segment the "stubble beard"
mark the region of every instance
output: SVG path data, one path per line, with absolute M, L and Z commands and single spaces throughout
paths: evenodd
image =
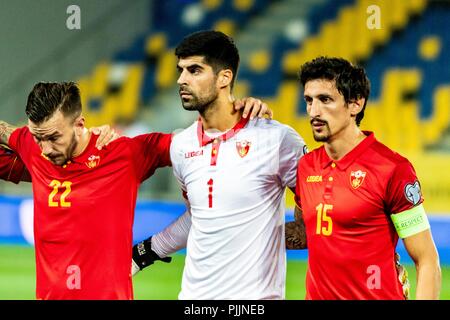
M 70 144 L 69 145 L 64 153 L 63 153 L 55 159 L 54 160 L 50 160 L 56 165 L 58 165 L 60 166 L 65 164 L 69 160 L 73 157 L 74 152 L 78 144 L 75 137 L 75 133 L 73 133 Z
M 183 108 L 188 111 L 197 111 L 201 114 L 205 114 L 213 103 L 218 97 L 218 93 L 216 92 L 209 92 L 208 94 L 201 98 L 200 98 L 196 95 L 194 93 L 190 93 L 192 97 L 188 100 L 184 100 L 184 99 L 180 97 L 181 99 Z

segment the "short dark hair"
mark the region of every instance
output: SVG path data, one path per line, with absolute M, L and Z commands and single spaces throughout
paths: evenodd
M 236 78 L 240 60 L 238 50 L 232 38 L 219 31 L 205 30 L 207 31 L 199 31 L 186 36 L 176 48 L 175 51 L 175 55 L 179 58 L 186 58 L 192 56 L 203 56 L 206 63 L 212 67 L 215 73 L 217 73 L 221 70 L 226 69 L 231 69 L 233 73 L 233 78 L 231 82 L 231 88 L 233 88 L 235 78 Z
M 38 82 L 33 88 L 28 97 L 26 108 L 26 112 L 28 119 L 37 124 L 47 121 L 56 111 L 60 110 L 64 116 L 73 116 L 74 119 L 81 114 L 82 107 L 80 93 L 79 89 L 75 82 L 63 82 L 59 83 L 51 82 Z
M 307 81 L 319 79 L 335 80 L 336 88 L 344 97 L 346 103 L 348 103 L 358 99 L 364 98 L 365 100 L 363 108 L 356 116 L 356 124 L 359 126 L 364 116 L 364 112 L 370 92 L 370 82 L 365 71 L 362 67 L 352 65 L 350 62 L 342 58 L 320 56 L 302 65 L 299 74 L 300 82 L 304 88 Z

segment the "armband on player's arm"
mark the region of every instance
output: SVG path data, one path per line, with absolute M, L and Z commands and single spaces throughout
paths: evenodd
M 291 222 L 287 222 L 285 225 L 285 235 L 286 249 L 307 249 L 306 231 L 303 216 L 302 210 L 297 206 L 295 207 L 294 216 L 295 220 Z
M 430 228 L 430 225 L 423 206 L 421 203 L 420 205 L 416 206 L 411 209 L 404 211 L 400 213 L 392 214 L 391 217 L 395 228 L 399 236 L 399 237 L 403 239 L 421 232 Z

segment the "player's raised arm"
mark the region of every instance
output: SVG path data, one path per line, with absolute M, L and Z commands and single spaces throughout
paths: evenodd
M 307 243 L 305 225 L 302 211 L 296 205 L 294 215 L 295 220 L 285 224 L 285 235 L 286 249 L 307 249 Z
M 17 128 L 11 125 L 6 122 L 0 120 L 0 143 L 2 143 L 8 145 L 9 145 L 9 139 L 12 133 L 12 132 Z

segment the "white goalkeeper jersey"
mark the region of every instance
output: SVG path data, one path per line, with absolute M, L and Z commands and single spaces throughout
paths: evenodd
M 187 243 L 187 251 L 181 289 L 178 299 L 285 299 L 286 258 L 284 233 L 285 199 L 285 186 L 295 188 L 298 159 L 306 152 L 305 142 L 293 129 L 274 120 L 260 119 L 250 120 L 242 119 L 234 128 L 214 139 L 205 134 L 200 120 L 174 137 L 171 146 L 171 157 L 174 173 L 181 185 L 185 196 L 190 205 L 192 222 Z

